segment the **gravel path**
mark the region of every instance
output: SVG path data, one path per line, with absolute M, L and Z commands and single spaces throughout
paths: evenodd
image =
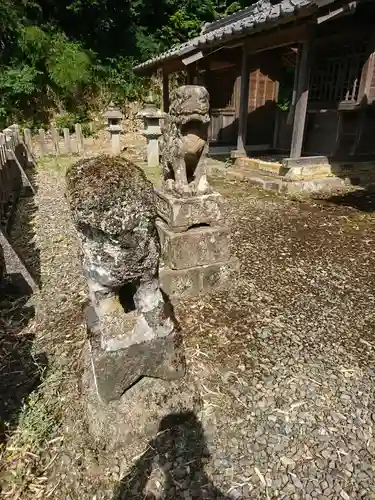
M 43 290 L 36 298 L 37 317 L 28 327 L 37 336 L 37 343 L 49 356 L 50 378 L 63 379 L 65 385 L 59 386 L 59 425 L 48 438 L 44 453 L 32 466 L 34 484 L 40 484 L 40 496 L 24 488 L 22 498 L 53 498 L 66 500 L 177 499 L 371 499 L 375 498 L 374 385 L 375 381 L 374 304 L 375 217 L 370 213 L 324 201 L 294 201 L 257 191 L 243 184 L 214 180 L 215 186 L 228 199 L 228 218 L 233 230 L 233 247 L 241 262 L 241 274 L 228 290 L 189 300 L 175 309 L 183 330 L 189 369 L 200 390 L 204 408 L 199 415 L 185 415 L 181 421 L 163 420 L 160 433 L 151 443 L 141 443 L 140 448 L 108 453 L 92 444 L 86 434 L 79 389 L 80 369 L 79 359 L 84 339 L 82 316 L 84 289 L 63 191 L 63 170 L 39 171 L 38 213 L 35 230 L 40 255 Z M 30 453 L 39 454 L 39 450 L 28 449 Z M 53 371 L 57 362 L 60 372 Z
M 240 280 L 226 293 L 218 294 L 185 307 L 185 328 L 191 350 L 198 346 L 196 360 L 213 368 L 205 399 L 208 411 L 203 420 L 212 457 L 207 469 L 215 484 L 231 498 L 322 499 L 375 498 L 375 443 L 373 435 L 375 420 L 374 391 L 375 374 L 374 313 L 374 217 L 346 207 L 320 202 L 298 203 L 249 191 L 245 185 L 220 183 L 216 186 L 228 196 L 230 217 L 234 230 L 234 246 L 242 265 Z

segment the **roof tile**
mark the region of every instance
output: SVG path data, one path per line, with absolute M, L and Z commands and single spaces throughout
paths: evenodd
M 169 50 L 135 67 L 137 69 L 152 67 L 155 63 L 183 55 L 210 44 L 216 40 L 230 39 L 234 35 L 244 35 L 250 33 L 254 28 L 271 21 L 276 21 L 284 16 L 291 15 L 300 8 L 314 3 L 314 0 L 283 0 L 278 4 L 274 5 L 268 0 L 259 0 L 257 3 L 223 19 L 204 26 L 201 35 Z

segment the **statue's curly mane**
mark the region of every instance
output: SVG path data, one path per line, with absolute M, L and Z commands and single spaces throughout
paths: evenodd
M 172 93 L 171 104 L 169 113 L 171 121 L 181 125 L 183 125 L 191 121 L 199 121 L 203 123 L 209 123 L 210 119 L 209 114 L 209 95 L 207 90 L 203 87 L 191 86 L 187 85 L 178 88 Z

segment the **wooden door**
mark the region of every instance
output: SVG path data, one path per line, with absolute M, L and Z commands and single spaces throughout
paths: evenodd
M 209 140 L 211 144 L 222 145 L 234 145 L 237 141 L 237 130 L 238 124 L 236 110 L 237 89 L 239 84 L 238 76 L 239 72 L 238 65 L 225 69 L 210 71 L 207 76 L 207 87 L 210 94 L 210 107 L 211 121 L 209 131 Z
M 282 56 L 280 51 L 276 50 L 270 50 L 254 55 L 249 55 L 250 71 L 249 100 L 247 130 L 247 144 L 252 145 L 272 145 L 273 141 L 277 107 L 278 90 L 282 64 Z

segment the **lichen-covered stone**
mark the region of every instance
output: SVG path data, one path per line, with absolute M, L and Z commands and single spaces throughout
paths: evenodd
M 79 161 L 67 171 L 67 191 L 74 223 L 81 241 L 84 270 L 88 281 L 91 303 L 86 312 L 86 320 L 90 338 L 91 365 L 98 394 L 104 403 L 117 399 L 142 376 L 152 376 L 170 380 L 182 377 L 186 371 L 179 336 L 175 334 L 174 318 L 164 299 L 159 286 L 158 271 L 160 248 L 155 225 L 156 213 L 152 186 L 142 171 L 129 161 L 119 158 L 101 156 Z
M 146 275 L 155 275 L 158 266 L 159 246 L 155 226 L 155 210 L 152 184 L 146 178 L 143 171 L 129 161 L 117 157 L 101 156 L 79 161 L 67 171 L 67 191 L 73 219 L 82 242 L 83 262 L 87 277 L 108 288 L 119 288 L 126 282 Z
M 204 194 L 210 191 L 207 181 L 205 162 L 207 151 L 208 126 L 210 121 L 209 112 L 209 95 L 205 87 L 194 85 L 185 85 L 175 90 L 171 97 L 171 102 L 169 114 L 165 120 L 161 141 L 161 149 L 165 188 L 180 196 L 187 196 Z

